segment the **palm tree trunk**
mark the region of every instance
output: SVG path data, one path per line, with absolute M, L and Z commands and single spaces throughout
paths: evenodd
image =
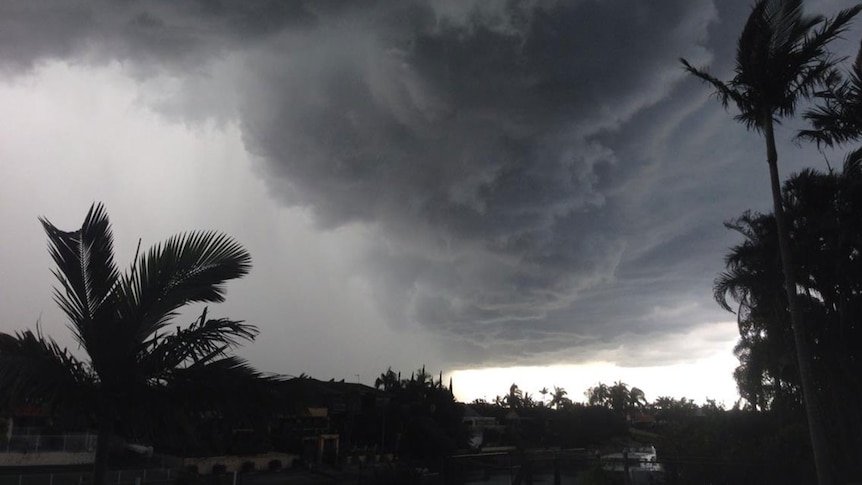
M 113 433 L 113 421 L 108 417 L 100 417 L 98 424 L 98 431 L 96 452 L 94 461 L 93 476 L 93 485 L 106 485 L 106 476 L 110 443 Z
M 807 327 L 800 306 L 796 290 L 795 267 L 790 248 L 789 229 L 783 207 L 772 118 L 771 114 L 764 117 L 763 125 L 767 148 L 767 160 L 769 167 L 770 180 L 783 274 L 796 350 L 797 359 L 811 442 L 819 485 L 831 485 L 833 481 L 832 465 L 823 417 L 815 386 L 812 363 L 813 357 L 809 343 Z

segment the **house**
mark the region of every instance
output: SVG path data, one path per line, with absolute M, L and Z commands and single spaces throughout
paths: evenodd
M 462 421 L 466 426 L 469 434 L 468 443 L 471 449 L 478 449 L 489 443 L 489 438 L 494 439 L 489 435 L 494 434 L 499 437 L 505 427 L 500 425 L 495 417 L 487 416 L 483 416 L 469 405 L 463 404 L 464 410 Z

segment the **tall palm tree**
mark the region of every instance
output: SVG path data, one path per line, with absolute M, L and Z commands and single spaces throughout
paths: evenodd
M 191 428 L 190 417 L 211 413 L 247 412 L 270 388 L 271 377 L 264 377 L 239 358 L 228 355 L 228 350 L 243 341 L 253 340 L 258 329 L 240 321 L 207 318 L 206 309 L 190 326 L 172 328 L 179 309 L 190 303 L 224 301 L 224 282 L 247 275 L 252 261 L 247 251 L 229 237 L 213 232 L 191 232 L 175 236 L 137 256 L 128 272 L 121 273 L 114 262 L 113 239 L 108 217 L 102 204 L 92 205 L 80 229 L 70 232 L 61 230 L 45 219 L 40 219 L 49 240 L 49 251 L 57 267 L 53 271 L 60 284 L 55 290 L 55 299 L 68 318 L 68 326 L 86 356 L 81 360 L 38 329 L 0 335 L 0 386 L 11 403 L 32 403 L 90 418 L 99 432 L 93 479 L 96 485 L 104 483 L 110 439 L 116 434 L 151 432 L 159 426 Z
M 774 135 L 774 124 L 784 117 L 794 115 L 799 100 L 809 98 L 834 75 L 834 60 L 827 50 L 827 45 L 846 29 L 850 20 L 861 10 L 859 6 L 841 11 L 833 18 L 803 15 L 802 0 L 759 0 L 755 4 L 738 41 L 736 60 L 735 76 L 728 82 L 721 81 L 704 70 L 695 68 L 682 58 L 687 71 L 713 86 L 719 99 L 725 107 L 733 100 L 740 112 L 736 118 L 749 128 L 763 134 L 765 138 L 772 196 L 778 234 L 780 252 L 811 438 L 818 478 L 820 485 L 832 482 L 825 430 L 816 397 L 807 332 L 797 297 L 789 234 L 781 198 L 778 158 Z

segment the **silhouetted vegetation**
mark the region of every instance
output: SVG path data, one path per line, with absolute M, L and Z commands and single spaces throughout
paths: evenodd
M 811 343 L 817 394 L 827 412 L 825 422 L 834 458 L 842 470 L 850 470 L 862 450 L 862 425 L 857 405 L 862 395 L 859 376 L 862 369 L 862 331 L 857 324 L 862 316 L 862 298 L 859 286 L 862 279 L 859 252 L 862 247 L 862 152 L 857 151 L 848 156 L 841 172 L 824 173 L 809 169 L 793 176 L 784 185 L 783 194 L 797 262 L 796 284 L 799 289 L 802 311 L 809 322 L 807 338 Z M 753 408 L 791 414 L 801 409 L 800 382 L 788 320 L 786 297 L 783 291 L 779 265 L 775 257 L 774 219 L 771 214 L 747 213 L 727 225 L 744 236 L 744 241 L 733 248 L 727 258 L 728 269 L 716 280 L 716 298 L 728 310 L 732 309 L 729 299 L 735 299 L 741 338 L 735 350 L 740 360 L 735 376 L 741 394 Z
M 240 245 L 228 237 L 214 232 L 193 232 L 174 237 L 137 257 L 128 272 L 120 273 L 114 261 L 112 231 L 103 206 L 92 205 L 80 229 L 67 233 L 42 218 L 59 283 L 54 297 L 69 320 L 68 326 L 88 358 L 82 361 L 39 330 L 0 335 L 0 388 L 6 409 L 25 404 L 47 407 L 58 413 L 85 418 L 99 431 L 93 481 L 97 485 L 103 484 L 110 441 L 114 435 L 151 441 L 180 431 L 190 435 L 195 423 L 209 417 L 249 419 L 265 414 L 270 381 L 228 351 L 241 342 L 253 339 L 258 332 L 254 326 L 227 318 L 209 319 L 206 309 L 189 326 L 172 328 L 178 310 L 189 303 L 224 301 L 224 282 L 244 276 L 250 269 L 251 257 Z
M 814 368 L 817 364 L 812 346 L 810 323 L 807 318 L 796 288 L 798 264 L 791 237 L 792 228 L 782 196 L 774 127 L 782 118 L 794 116 L 799 102 L 812 97 L 822 91 L 830 94 L 820 110 L 806 114 L 815 124 L 812 138 L 829 142 L 850 139 L 847 135 L 838 133 L 827 120 L 839 119 L 850 111 L 836 108 L 844 105 L 829 101 L 853 92 L 836 82 L 836 58 L 827 49 L 828 44 L 840 36 L 862 7 L 858 6 L 841 11 L 833 18 L 804 15 L 802 0 L 760 0 L 755 3 L 738 41 L 735 76 L 725 83 L 702 69 L 696 69 L 683 59 L 686 70 L 712 86 L 725 108 L 732 102 L 738 110 L 737 120 L 764 136 L 772 197 L 776 240 L 793 345 L 795 349 L 796 364 L 820 485 L 834 482 L 834 469 L 824 412 Z
M 394 445 L 401 456 L 435 467 L 439 465 L 441 459 L 458 449 L 466 447 L 467 437 L 466 428 L 462 420 L 463 408 L 455 399 L 451 391 L 451 382 L 449 388 L 443 384 L 441 373 L 436 380 L 422 368 L 411 374 L 409 379 L 400 379 L 390 368 L 376 380 L 376 386 L 390 394 L 389 404 L 378 428 L 375 422 L 372 430 L 384 428 L 384 450 L 387 442 Z

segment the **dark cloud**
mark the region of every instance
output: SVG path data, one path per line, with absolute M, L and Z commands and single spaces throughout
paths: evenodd
M 193 121 L 211 116 L 237 117 L 247 150 L 254 155 L 273 197 L 283 204 L 308 207 L 322 230 L 360 222 L 376 229 L 380 239 L 361 269 L 373 284 L 375 299 L 391 325 L 419 324 L 449 340 L 452 362 L 526 362 L 543 353 L 574 361 L 616 347 L 633 335 L 654 342 L 665 332 L 683 332 L 694 325 L 725 318 L 711 303 L 711 284 L 729 240 L 719 223 L 751 204 L 751 189 L 760 180 L 732 175 L 744 153 L 759 153 L 756 137 L 731 147 L 721 137 L 743 135 L 717 107 L 705 108 L 707 90 L 684 80 L 678 56 L 705 65 L 716 51 L 725 59 L 732 54 L 734 37 L 748 9 L 700 0 L 631 1 L 359 2 L 322 0 L 305 2 L 118 2 L 8 3 L 0 9 L 0 63 L 20 71 L 48 58 L 97 63 L 120 60 L 143 80 L 167 72 L 179 85 L 151 104 L 171 116 Z M 640 354 L 648 359 L 665 354 L 653 348 Z
M 596 136 L 619 128 L 637 112 L 660 101 L 682 75 L 669 49 L 698 57 L 697 43 L 714 12 L 708 3 L 666 2 L 659 8 L 629 2 L 540 4 L 509 2 L 492 9 L 464 11 L 455 16 L 414 3 L 396 14 L 382 9 L 362 16 L 322 20 L 318 27 L 299 36 L 288 32 L 279 42 L 278 56 L 268 49 L 250 62 L 253 88 L 246 90 L 243 117 L 246 145 L 264 161 L 274 194 L 291 203 L 310 205 L 325 228 L 356 220 L 380 224 L 388 240 L 371 259 L 383 304 L 391 308 L 391 319 L 409 319 L 462 336 L 497 335 L 496 341 L 511 341 L 517 331 L 538 342 L 548 312 L 571 307 L 586 289 L 612 282 L 628 236 L 620 232 L 626 214 L 601 191 L 602 178 L 623 169 L 612 148 L 595 140 Z M 498 332 L 509 324 L 514 330 Z

